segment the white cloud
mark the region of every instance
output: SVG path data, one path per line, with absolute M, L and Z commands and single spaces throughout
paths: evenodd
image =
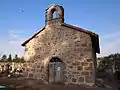
M 24 37 L 22 35 L 23 31 L 21 30 L 9 30 L 7 34 L 8 34 L 6 38 L 5 38 L 1 40 L 0 38 L 0 54 L 8 54 L 6 55 L 11 54 L 12 54 L 12 56 L 16 54 L 20 55 L 18 56 L 23 56 L 24 51 L 23 53 L 24 50 L 22 46 L 21 47 L 21 43 L 24 41 Z
M 100 36 L 100 44 L 101 48 L 100 46 L 101 51 L 100 55 L 97 56 L 105 56 L 109 55 L 113 53 L 120 53 L 120 31 L 116 32 L 108 33 L 106 35 Z

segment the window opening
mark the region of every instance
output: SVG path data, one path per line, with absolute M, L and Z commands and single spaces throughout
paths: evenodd
M 53 19 L 57 17 L 56 16 L 57 14 L 55 9 L 52 10 L 52 15 Z
M 54 11 L 53 14 L 53 19 L 56 18 L 56 11 Z

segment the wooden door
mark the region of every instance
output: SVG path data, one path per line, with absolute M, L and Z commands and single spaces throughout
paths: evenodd
M 55 62 L 50 62 L 49 65 L 49 83 L 62 83 L 64 78 L 64 73 L 63 75 L 64 67 L 64 66 L 62 62 L 58 61 L 53 61 Z
M 54 72 L 55 72 L 54 69 L 54 61 L 52 64 L 50 61 L 49 66 L 49 83 L 55 82 L 54 81 L 54 75 L 55 77 Z

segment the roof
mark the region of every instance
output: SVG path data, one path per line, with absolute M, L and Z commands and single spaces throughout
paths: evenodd
M 61 26 L 65 26 L 66 27 L 71 28 L 78 31 L 83 32 L 90 35 L 92 39 L 92 43 L 94 49 L 95 47 L 95 52 L 100 53 L 99 42 L 99 38 L 98 34 L 96 34 L 92 32 L 78 27 L 68 24 L 62 23 Z M 29 38 L 20 45 L 24 46 L 26 45 L 24 44 L 26 44 L 37 35 L 46 28 L 45 27 L 45 26 L 39 30 L 38 29 L 38 33 L 37 31 L 33 36 Z
M 99 35 L 92 32 L 78 27 L 68 24 L 62 23 L 64 24 L 60 24 L 63 26 L 74 29 L 75 30 L 83 32 L 87 34 L 94 35 Z
M 26 40 L 21 44 L 21 46 L 25 46 L 26 42 L 27 43 L 37 35 L 46 28 L 44 27 L 46 26 L 43 27 L 39 30 L 32 36 Z

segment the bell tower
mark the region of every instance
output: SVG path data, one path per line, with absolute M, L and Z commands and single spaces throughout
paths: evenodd
M 53 4 L 48 8 L 46 9 L 45 20 L 45 24 L 48 25 L 52 25 L 57 24 L 64 23 L 64 11 L 63 7 L 55 4 Z

